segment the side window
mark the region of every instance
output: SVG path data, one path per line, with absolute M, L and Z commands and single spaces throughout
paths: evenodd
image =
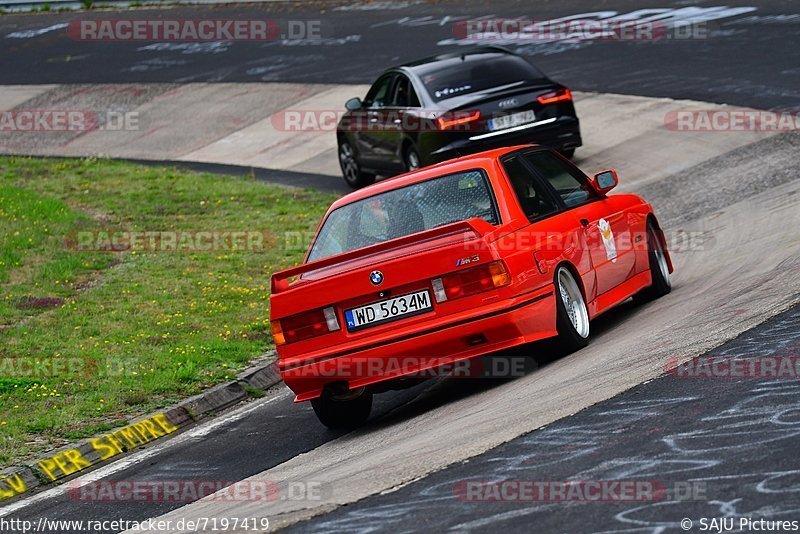
M 576 170 L 568 166 L 557 157 L 549 152 L 538 152 L 522 156 L 546 179 L 547 179 L 561 197 L 567 207 L 571 207 L 596 197 L 596 194 L 586 182 L 584 177 Z
M 344 241 L 344 237 L 348 235 L 348 220 L 341 218 L 331 218 L 331 223 L 322 228 L 314 246 L 317 251 L 316 253 L 318 257 L 325 257 L 339 254 L 345 251 L 347 243 Z M 308 261 L 313 261 L 313 257 Z
M 535 176 L 531 173 L 523 163 L 521 155 L 516 155 L 503 161 L 503 165 L 508 176 L 522 208 L 527 217 L 531 220 L 557 211 L 557 208 L 537 181 Z
M 412 107 L 421 107 L 417 96 L 410 81 L 406 76 L 398 75 L 394 93 L 393 104 L 395 106 L 403 108 Z
M 366 105 L 369 107 L 378 108 L 390 105 L 392 82 L 394 78 L 394 75 L 389 74 L 378 79 L 368 92 L 365 98 Z

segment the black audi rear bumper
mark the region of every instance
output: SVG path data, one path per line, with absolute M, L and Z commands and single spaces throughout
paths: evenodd
M 468 154 L 500 147 L 533 143 L 564 151 L 576 148 L 582 145 L 578 117 L 570 116 L 560 116 L 560 117 L 542 120 L 505 130 L 501 130 L 494 132 L 476 132 L 466 137 L 457 139 L 431 152 L 424 164 L 429 165 L 462 156 Z M 422 153 L 421 157 L 425 160 L 427 156 Z

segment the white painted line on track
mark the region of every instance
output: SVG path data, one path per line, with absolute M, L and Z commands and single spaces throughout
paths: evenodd
M 63 29 L 68 27 L 68 23 L 60 23 L 34 30 L 26 30 L 9 33 L 5 38 L 16 39 L 27 39 L 31 38 L 58 30 Z

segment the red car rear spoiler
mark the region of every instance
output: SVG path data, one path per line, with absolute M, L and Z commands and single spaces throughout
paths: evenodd
M 430 239 L 471 230 L 479 236 L 483 236 L 495 229 L 491 224 L 480 218 L 474 218 L 467 220 L 461 221 L 379 243 L 305 264 L 278 272 L 273 274 L 271 280 L 271 290 L 273 295 L 289 288 L 289 279 L 307 273 L 342 263 L 418 242 L 422 240 Z

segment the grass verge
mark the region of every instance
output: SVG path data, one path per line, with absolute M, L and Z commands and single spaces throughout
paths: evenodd
M 164 406 L 230 378 L 249 361 L 271 346 L 268 317 L 269 274 L 302 260 L 303 246 L 334 196 L 325 193 L 274 186 L 246 179 L 97 159 L 73 160 L 9 157 L 0 159 L 0 469 L 71 441 L 126 424 L 129 418 Z M 127 242 L 122 232 L 159 232 L 155 241 L 145 235 L 143 242 Z M 248 232 L 243 240 L 224 233 L 237 231 Z M 217 242 L 201 232 L 216 232 Z M 170 236 L 177 236 L 175 246 L 169 244 Z

